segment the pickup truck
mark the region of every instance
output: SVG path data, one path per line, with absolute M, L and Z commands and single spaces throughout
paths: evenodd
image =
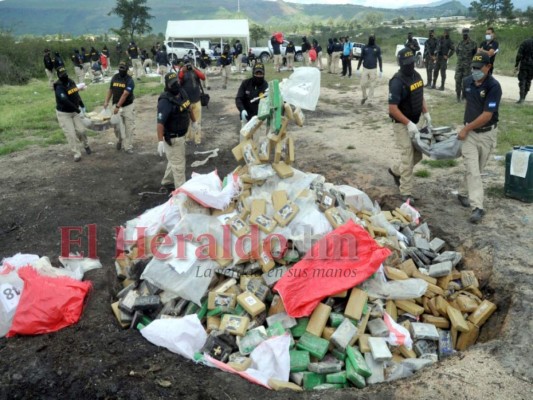
M 270 40 L 267 41 L 267 47 L 251 47 L 250 49 L 257 59 L 260 59 L 265 64 L 273 55 L 273 51 Z M 301 62 L 303 58 L 301 48 L 301 46 L 295 46 L 295 61 Z M 286 53 L 286 47 L 289 41 L 284 40 L 280 47 L 282 57 L 285 57 Z
M 415 63 L 416 67 L 421 68 L 424 66 L 423 56 L 424 52 L 424 46 L 427 39 L 426 37 L 413 37 L 413 39 L 417 41 L 420 47 L 420 50 L 416 52 L 415 57 Z M 397 59 L 398 53 L 401 50 L 405 47 L 405 42 L 404 44 L 398 45 L 396 46 L 396 50 L 395 54 Z

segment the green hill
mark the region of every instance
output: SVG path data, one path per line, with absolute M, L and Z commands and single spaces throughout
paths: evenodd
M 247 18 L 259 24 L 274 26 L 279 23 L 325 22 L 330 19 L 356 20 L 362 18 L 369 12 L 380 13 L 384 20 L 402 16 L 406 19 L 412 18 L 416 19 L 454 15 L 466 15 L 467 9 L 458 1 L 454 1 L 434 7 L 413 7 L 402 9 L 387 9 L 373 8 L 354 5 L 301 4 L 287 3 L 280 1 L 240 0 L 240 15 L 236 11 L 237 5 L 235 0 L 203 0 L 194 2 L 189 0 L 148 0 L 148 5 L 154 18 L 151 22 L 153 33 L 165 32 L 167 20 L 233 18 Z M 83 34 L 101 34 L 108 33 L 110 28 L 119 27 L 121 22 L 118 17 L 107 15 L 116 2 L 108 0 L 92 0 L 87 2 L 59 0 L 5 0 L 0 3 L 0 28 L 16 35 L 37 35 L 58 34 L 77 36 Z

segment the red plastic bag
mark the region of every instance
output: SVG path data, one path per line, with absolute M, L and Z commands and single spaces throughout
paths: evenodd
M 309 49 L 309 58 L 311 62 L 314 62 L 317 58 L 317 53 L 315 49 L 313 48 L 312 47 L 310 51 Z
M 278 43 L 281 44 L 283 43 L 284 37 L 282 32 L 275 32 L 277 33 L 273 33 L 275 34 L 273 35 Z
M 24 288 L 10 329 L 6 336 L 11 337 L 17 334 L 26 335 L 33 335 L 53 332 L 77 322 L 81 315 L 85 298 L 92 286 L 90 282 L 81 282 L 68 277 L 51 278 L 41 275 L 30 266 L 19 269 L 18 274 L 24 282 Z
M 287 314 L 293 317 L 302 317 L 310 315 L 321 300 L 328 296 L 350 289 L 368 279 L 391 253 L 389 249 L 380 247 L 370 235 L 361 227 L 350 220 L 345 224 L 331 232 L 317 242 L 302 260 L 289 269 L 273 288 L 281 295 Z

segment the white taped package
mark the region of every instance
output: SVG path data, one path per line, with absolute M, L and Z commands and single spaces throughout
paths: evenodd
M 192 314 L 178 319 L 156 319 L 140 331 L 142 336 L 153 344 L 167 349 L 191 360 L 195 359 L 193 355 L 203 347 L 207 338 L 206 332 L 196 314 Z
M 264 341 L 255 348 L 250 355 L 252 362 L 251 367 L 241 372 L 237 371 L 228 365 L 206 355 L 205 358 L 207 365 L 215 367 L 225 371 L 237 374 L 246 379 L 254 383 L 268 387 L 268 379 L 275 379 L 288 382 L 290 370 L 290 357 L 289 353 L 290 337 L 287 333 Z
M 421 297 L 426 291 L 428 286 L 427 282 L 421 279 L 411 278 L 405 280 L 391 281 L 386 281 L 382 265 L 376 272 L 376 273 L 364 282 L 362 284 L 362 288 L 372 297 L 390 300 L 401 300 L 417 298 Z
M 15 270 L 11 270 L 9 273 L 0 274 L 0 337 L 4 337 L 11 327 L 14 315 L 16 311 L 24 285 L 24 283 L 20 278 Z
M 317 68 L 309 67 L 301 67 L 295 69 L 288 79 L 284 79 L 280 84 L 280 90 L 284 101 L 297 107 L 307 110 L 314 111 L 320 95 L 320 84 L 321 76 L 320 72 Z
M 223 189 L 222 182 L 218 176 L 217 171 L 206 174 L 201 174 L 193 173 L 192 177 L 179 188 L 176 192 L 182 192 L 186 194 L 197 202 L 205 207 L 214 208 L 221 210 L 225 209 L 233 198 L 238 194 L 240 189 L 239 180 L 236 175 L 230 174 L 227 177 L 227 184 Z
M 384 339 L 391 345 L 395 346 L 399 346 L 404 345 L 407 349 L 411 350 L 413 343 L 409 331 L 405 328 L 394 321 L 391 316 L 384 312 L 383 315 L 383 319 L 385 324 L 389 330 L 389 336 Z
M 346 185 L 338 185 L 334 188 L 344 194 L 344 200 L 345 204 L 350 205 L 361 211 L 362 210 L 373 211 L 373 206 L 372 201 L 366 193 L 360 190 L 350 186 Z

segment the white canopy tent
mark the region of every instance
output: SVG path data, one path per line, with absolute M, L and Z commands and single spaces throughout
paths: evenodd
M 246 39 L 246 48 L 249 48 L 249 27 L 248 20 L 238 19 L 227 19 L 225 20 L 196 20 L 168 21 L 166 33 L 165 37 L 167 41 L 176 39 L 196 41 L 203 39 L 220 39 L 222 45 L 223 38 L 231 38 Z

